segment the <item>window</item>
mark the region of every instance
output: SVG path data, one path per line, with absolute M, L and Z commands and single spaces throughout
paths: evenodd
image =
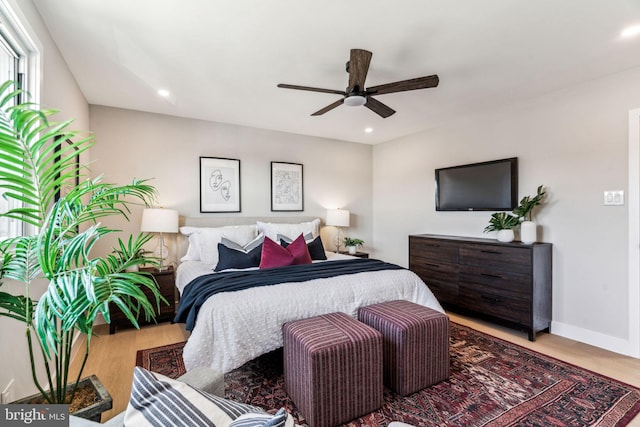
M 40 80 L 37 74 L 39 67 L 39 54 L 31 38 L 6 0 L 0 0 L 0 83 L 10 80 L 14 80 L 31 95 L 30 101 L 38 102 L 37 84 Z M 26 233 L 21 222 L 11 219 L 0 217 L 0 240 Z M 0 198 L 0 213 L 21 206 L 17 201 Z

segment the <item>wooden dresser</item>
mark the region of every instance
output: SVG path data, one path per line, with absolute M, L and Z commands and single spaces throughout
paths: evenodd
M 552 311 L 552 244 L 545 243 L 524 244 L 520 242 L 502 243 L 492 239 L 470 238 L 424 234 L 409 236 L 409 266 L 430 288 L 443 306 L 454 311 L 476 315 L 511 326 L 523 328 L 528 332 L 529 340 L 534 341 L 536 332 L 549 329 Z

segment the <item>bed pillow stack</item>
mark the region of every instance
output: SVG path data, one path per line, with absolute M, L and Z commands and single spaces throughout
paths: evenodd
M 299 223 L 271 223 L 258 221 L 255 225 L 244 225 L 217 227 L 200 227 L 184 226 L 180 228 L 180 233 L 188 237 L 189 243 L 186 254 L 181 258 L 181 262 L 194 261 L 210 265 L 217 271 L 232 269 L 243 269 L 261 266 L 264 239 L 268 238 L 286 248 L 299 236 L 304 235 L 303 239 L 306 246 L 305 252 L 310 256 L 311 260 L 323 260 L 327 259 L 319 234 L 320 220 L 315 219 L 311 221 Z M 274 251 L 270 251 L 264 265 L 274 265 L 285 263 L 286 253 L 281 250 L 278 262 L 272 263 Z M 299 249 L 294 247 L 294 251 Z

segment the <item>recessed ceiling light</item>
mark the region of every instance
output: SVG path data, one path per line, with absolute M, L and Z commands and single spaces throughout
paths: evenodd
M 623 38 L 629 38 L 637 35 L 640 34 L 640 25 L 636 25 L 625 28 L 621 33 L 620 36 Z
M 158 95 L 165 98 L 170 96 L 170 92 L 168 90 L 164 89 L 159 89 L 157 92 Z
M 373 128 L 369 127 L 368 127 L 363 130 L 367 133 L 371 133 L 373 132 Z

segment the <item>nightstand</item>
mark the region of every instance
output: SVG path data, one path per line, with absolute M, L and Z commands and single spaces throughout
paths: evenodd
M 353 256 L 360 258 L 369 258 L 369 254 L 366 252 L 362 252 L 358 251 L 355 253 L 350 253 L 347 251 L 341 251 L 338 253 L 343 254 Z
M 175 283 L 175 273 L 172 266 L 166 270 L 159 271 L 154 268 L 141 268 L 140 271 L 150 273 L 157 283 L 160 294 L 166 299 L 169 304 L 160 303 L 160 308 L 156 315 L 155 322 L 159 323 L 165 321 L 171 321 L 175 315 L 176 290 Z M 109 330 L 112 335 L 115 331 L 116 327 L 125 326 L 132 326 L 130 321 L 126 317 L 116 306 L 110 303 L 111 321 Z M 146 289 L 144 291 L 150 302 L 155 308 L 155 300 L 152 296 L 151 292 Z M 139 322 L 140 326 L 152 323 L 144 320 L 143 314 Z

